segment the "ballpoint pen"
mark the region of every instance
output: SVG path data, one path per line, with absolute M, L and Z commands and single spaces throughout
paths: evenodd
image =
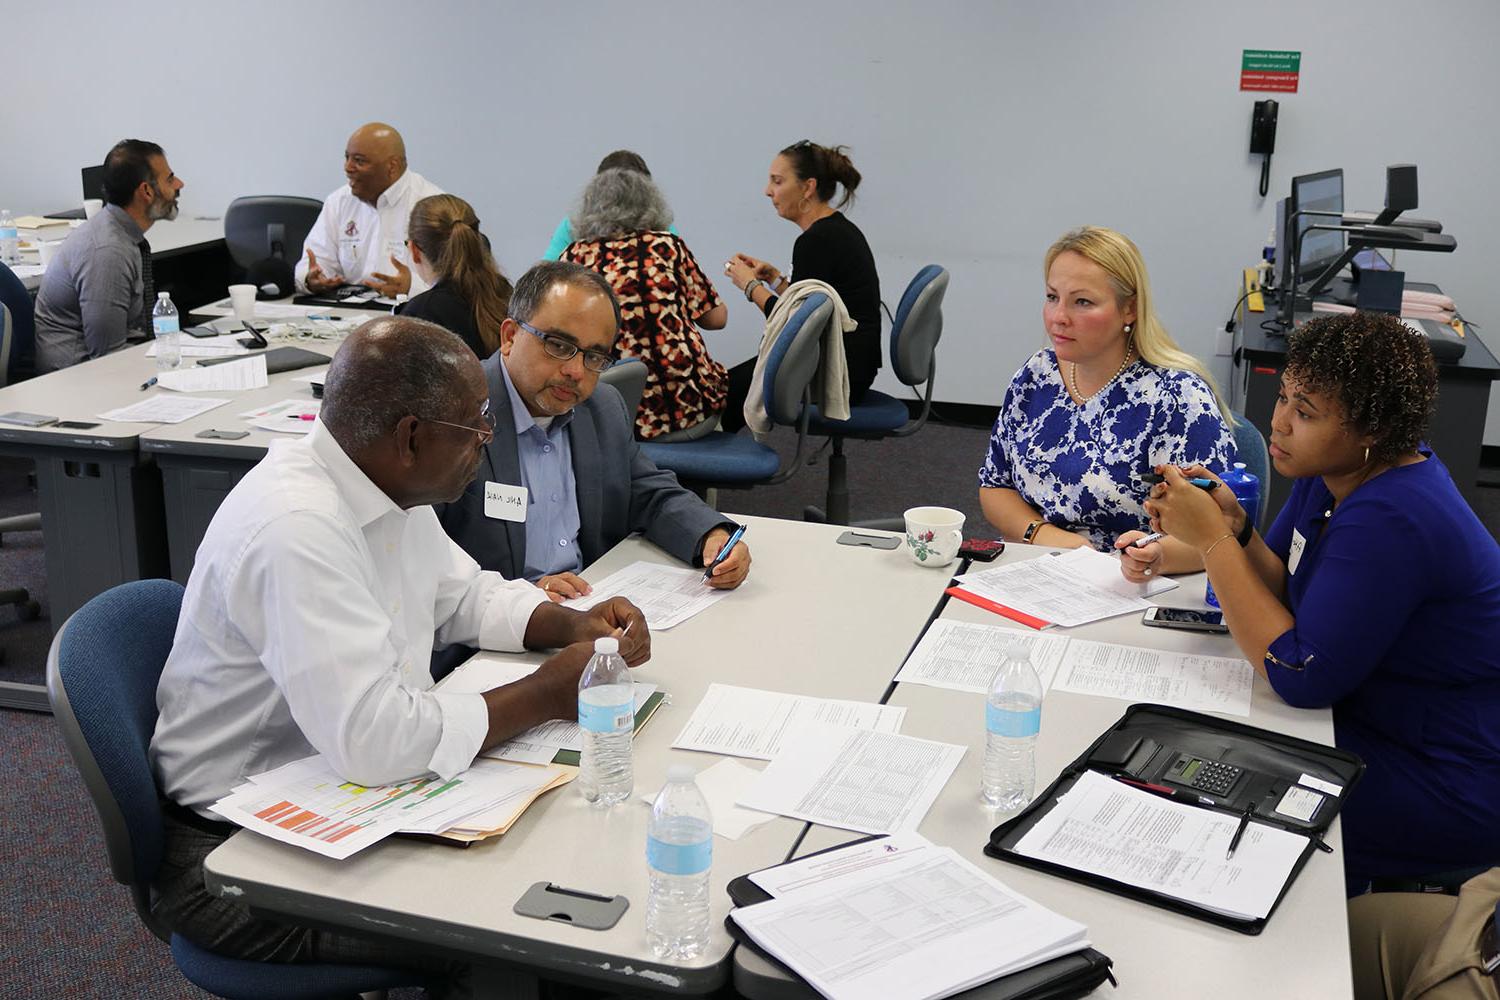
M 1158 541 L 1166 536 L 1166 532 L 1153 532 L 1137 539 L 1131 543 L 1131 547 L 1141 548 L 1148 544 Z
M 157 384 L 158 380 L 157 376 L 153 376 L 140 385 L 140 389 L 144 391 Z
M 1240 818 L 1239 823 L 1226 852 L 1226 860 L 1232 858 L 1254 813 L 1255 804 L 1253 800 L 1246 808 Z
M 748 527 L 743 524 L 739 524 L 711 563 L 706 566 L 703 578 L 705 582 L 711 579 L 713 570 L 724 561 L 732 549 L 739 541 Z
M 1188 478 L 1184 480 L 1190 484 L 1206 491 L 1211 491 L 1220 485 L 1218 481 L 1204 477 L 1196 477 Z M 1149 484 L 1156 484 L 1165 482 L 1165 476 L 1157 473 L 1144 473 L 1142 477 L 1142 481 Z

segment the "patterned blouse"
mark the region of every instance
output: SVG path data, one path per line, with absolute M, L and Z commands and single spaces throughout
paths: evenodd
M 1137 361 L 1080 407 L 1068 394 L 1054 352 L 1048 348 L 1033 355 L 1012 379 L 992 432 L 987 458 L 979 473 L 979 486 L 1016 489 L 1049 522 L 1066 530 L 1084 532 L 1097 550 L 1111 551 L 1114 539 L 1127 530 L 1149 530 L 1142 502 L 1151 488 L 1140 477 L 1160 464 L 1201 464 L 1220 474 L 1231 465 L 1234 455 L 1233 437 L 1206 383 L 1196 374 Z
M 573 242 L 559 259 L 584 265 L 601 273 L 612 286 L 621 308 L 622 326 L 615 345 L 616 358 L 639 357 L 648 367 L 647 381 L 636 419 L 636 436 L 644 440 L 695 425 L 725 409 L 728 381 L 726 369 L 711 358 L 695 321 L 723 303 L 681 238 L 672 233 L 651 231 L 615 238 Z

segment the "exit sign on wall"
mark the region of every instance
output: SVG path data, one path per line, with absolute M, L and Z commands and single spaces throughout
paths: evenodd
M 1301 51 L 1243 50 L 1240 83 L 1240 91 L 1262 91 L 1296 93 L 1298 89 Z

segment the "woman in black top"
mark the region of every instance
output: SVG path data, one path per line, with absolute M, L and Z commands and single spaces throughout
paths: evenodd
M 431 286 L 398 310 L 403 316 L 435 322 L 459 336 L 483 360 L 499 348 L 499 328 L 506 315 L 512 287 L 496 265 L 471 205 L 455 195 L 443 194 L 424 197 L 414 205 L 409 221 L 407 244 L 416 274 Z
M 861 178 L 842 146 L 826 147 L 804 140 L 782 150 L 772 161 L 766 193 L 779 216 L 797 224 L 802 232 L 793 245 L 791 276 L 783 275 L 775 266 L 741 253 L 726 264 L 726 273 L 747 299 L 769 316 L 791 280 L 818 279 L 836 289 L 857 328 L 843 336 L 848 369 L 851 405 L 859 405 L 881 366 L 883 340 L 879 282 L 873 255 L 862 232 L 837 209 L 850 203 Z M 721 424 L 725 430 L 736 431 L 743 426 L 742 407 L 750 386 L 755 358 L 730 370 L 729 401 Z M 830 204 L 840 185 L 844 194 L 836 205 Z

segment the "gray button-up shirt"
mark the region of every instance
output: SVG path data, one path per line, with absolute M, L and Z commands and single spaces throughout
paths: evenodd
M 124 345 L 128 330 L 137 325 L 144 311 L 140 242 L 145 238 L 143 231 L 124 209 L 109 204 L 67 237 L 46 269 L 35 304 L 36 364 L 38 373 L 46 373 L 104 355 Z

